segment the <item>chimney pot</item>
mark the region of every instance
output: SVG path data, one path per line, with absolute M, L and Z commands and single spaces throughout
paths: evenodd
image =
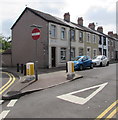
M 69 12 L 67 13 L 65 13 L 64 16 L 64 20 L 68 22 L 70 22 L 70 16 Z
M 114 37 L 118 39 L 118 34 L 116 33 L 112 35 L 114 36 Z
M 97 29 L 97 31 L 103 33 L 103 27 L 101 26 L 100 25 Z
M 78 25 L 84 26 L 83 25 L 83 19 L 84 18 L 80 17 L 78 19 Z
M 113 37 L 113 31 L 109 31 L 108 34 L 109 36 Z
M 89 23 L 88 27 L 91 29 L 95 30 L 95 26 L 94 21 L 93 23 Z

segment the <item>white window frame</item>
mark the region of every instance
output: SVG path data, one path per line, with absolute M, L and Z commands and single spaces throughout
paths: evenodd
M 50 32 L 51 38 L 56 38 L 56 25 L 51 24 L 51 28 L 50 31 L 51 33 Z
M 93 42 L 95 45 L 96 41 L 96 36 L 97 35 L 93 34 Z
M 91 57 L 91 47 L 87 47 L 86 52 L 88 57 L 89 55 Z M 90 51 L 88 55 L 88 53 L 88 49 L 90 49 Z
M 111 39 L 111 46 L 113 46 L 113 41 Z
M 81 30 L 79 33 L 79 42 L 82 43 L 83 43 L 83 32 Z
M 84 55 L 84 48 L 81 48 L 80 46 L 79 51 L 79 57 L 80 56 Z M 81 51 L 82 49 L 82 52 L 80 52 Z
M 71 29 L 71 41 L 74 42 L 76 41 L 75 34 L 76 30 L 75 32 L 75 29 Z
M 71 47 L 71 58 L 72 60 L 75 56 L 75 50 L 76 52 L 75 47 Z
M 64 40 L 65 39 L 66 29 L 63 27 L 61 27 L 61 39 Z
M 66 60 L 67 48 L 63 47 L 61 47 L 60 50 L 60 60 L 61 62 L 65 62 Z M 63 58 L 65 59 L 62 59 Z
M 87 42 L 91 43 L 89 42 L 91 42 L 90 39 L 90 33 L 87 33 Z
M 93 57 L 97 56 L 97 49 L 93 49 Z M 96 51 L 96 54 L 94 54 L 94 51 Z

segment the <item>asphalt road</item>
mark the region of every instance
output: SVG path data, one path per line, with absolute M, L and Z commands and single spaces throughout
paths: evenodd
M 1 83 L 2 86 L 1 87 L 5 85 L 9 80 L 10 78 L 6 73 L 2 72 L 1 74 L 2 80 L 2 85 Z
M 9 109 L 8 113 L 5 118 L 94 118 L 94 119 L 98 117 L 102 112 L 106 115 L 101 117 L 106 118 L 109 116 L 115 119 L 116 115 L 114 112 L 114 115 L 110 116 L 113 111 L 114 110 L 115 110 L 114 106 L 111 104 L 113 103 L 117 100 L 116 97 L 116 64 L 111 64 L 107 67 L 96 67 L 93 69 L 89 69 L 77 72 L 85 77 L 65 84 L 64 84 L 51 88 L 41 91 L 26 95 L 15 101 L 15 102 L 12 107 L 8 107 L 7 105 L 8 105 L 10 101 L 6 102 L 2 105 L 3 110 L 7 110 Z M 107 108 L 111 105 L 113 106 L 111 108 L 108 113 Z M 65 100 L 64 100 L 62 95 L 65 95 L 67 100 Z M 68 93 L 70 93 L 70 97 L 68 97 Z M 104 112 L 104 110 L 107 110 L 106 114 Z M 74 96 L 76 98 L 73 98 L 73 94 Z M 70 101 L 68 101 L 69 98 Z
M 2 96 L 2 95 L 9 90 L 12 85 L 16 82 L 17 79 L 18 81 L 18 77 L 17 76 L 12 74 L 12 73 L 4 71 L 0 71 L 0 76 L 1 80 L 0 85 L 0 100 Z

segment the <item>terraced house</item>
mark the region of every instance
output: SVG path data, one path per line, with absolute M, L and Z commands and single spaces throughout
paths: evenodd
M 84 53 L 84 49 L 83 34 L 81 37 L 80 34 L 82 31 L 82 29 L 75 25 L 70 22 L 70 17 L 69 13 L 65 13 L 64 15 L 64 19 L 61 19 L 39 11 L 34 10 L 30 8 L 26 8 L 20 16 L 12 27 L 12 65 L 14 66 L 18 63 L 22 63 L 24 64 L 30 61 L 35 61 L 35 42 L 36 41 L 32 40 L 31 33 L 33 28 L 29 27 L 33 24 L 39 25 L 42 26 L 41 31 L 41 36 L 39 40 L 37 41 L 38 47 L 37 58 L 39 62 L 38 63 L 38 67 L 42 67 L 49 68 L 54 67 L 65 66 L 66 61 L 70 60 L 74 57 L 78 55 L 83 55 Z
M 108 34 L 108 59 L 109 57 L 110 61 L 113 61 L 118 60 L 118 35 L 117 34 L 113 34 L 113 31 L 109 31 Z
M 105 54 L 107 57 L 108 51 L 108 45 L 104 44 L 104 46 L 100 46 L 100 40 L 106 40 L 107 44 L 107 39 L 104 37 L 106 37 L 101 31 L 100 33 L 100 29 L 96 30 L 95 31 L 95 27 L 94 23 L 90 23 L 88 27 L 83 26 L 83 18 L 81 17 L 78 18 L 77 23 L 72 23 L 70 20 L 70 15 L 69 13 L 65 13 L 63 19 L 42 12 L 26 7 L 26 8 L 14 24 L 11 29 L 12 29 L 12 66 L 16 66 L 17 63 L 24 64 L 30 61 L 35 61 L 35 41 L 31 38 L 31 33 L 33 29 L 31 26 L 34 24 L 37 25 L 42 26 L 41 31 L 41 36 L 39 40 L 37 40 L 37 48 L 38 46 L 37 53 L 38 67 L 49 68 L 54 67 L 65 66 L 66 61 L 72 60 L 75 56 L 82 55 L 88 55 L 92 58 L 97 55 L 101 54 Z

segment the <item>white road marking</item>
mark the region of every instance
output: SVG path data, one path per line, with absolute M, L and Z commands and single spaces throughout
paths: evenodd
M 40 32 L 36 32 L 38 33 L 32 33 L 32 36 L 40 35 Z
M 4 101 L 5 100 L 0 100 L 0 106 Z
M 76 91 L 66 94 L 58 96 L 57 97 L 57 98 L 67 101 L 77 104 L 81 104 L 82 105 L 86 103 L 87 102 L 92 98 L 104 88 L 108 83 L 107 81 L 106 83 L 105 83 L 98 85 L 87 88 L 80 90 Z M 94 89 L 95 88 L 99 88 L 96 90 L 91 94 L 87 97 L 85 98 L 79 97 L 71 94 L 74 94 L 85 91 L 92 89 Z
M 7 106 L 8 107 L 13 107 L 18 100 L 19 99 L 13 99 L 15 100 L 11 100 Z
M 0 120 L 6 117 L 10 111 L 11 110 L 7 110 L 3 111 L 0 115 Z

